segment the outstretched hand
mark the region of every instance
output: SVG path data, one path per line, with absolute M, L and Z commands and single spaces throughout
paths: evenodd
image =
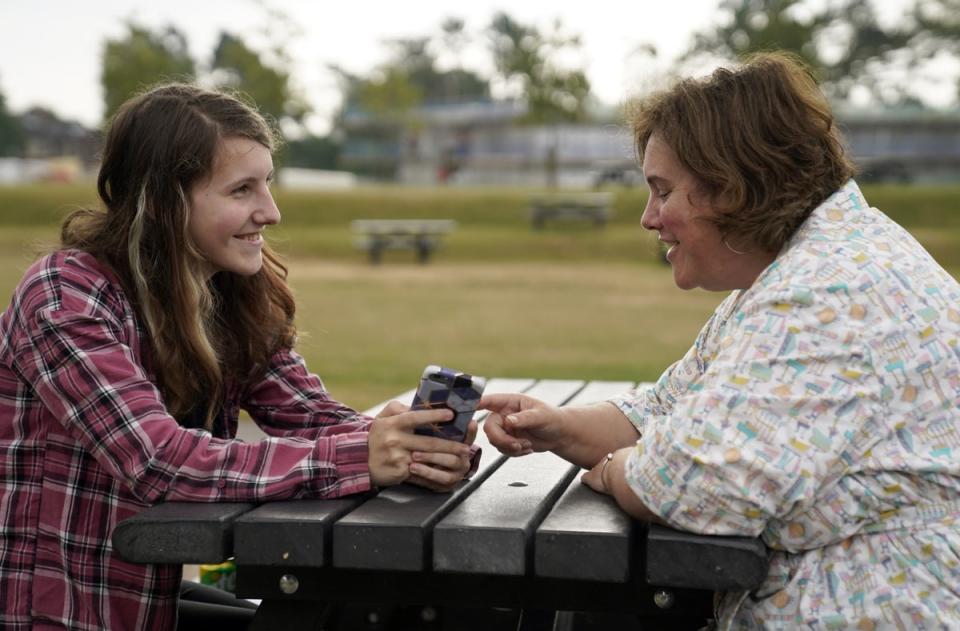
M 409 406 L 393 400 L 373 420 L 368 441 L 370 474 L 372 483 L 377 486 L 388 486 L 405 482 L 410 482 L 437 491 L 449 491 L 464 478 L 470 467 L 470 447 L 476 435 L 478 425 L 473 420 L 469 425 L 466 440 L 462 443 L 440 438 L 415 434 L 414 430 L 419 427 L 451 420 L 454 412 L 447 409 L 422 410 L 410 411 Z
M 521 456 L 536 452 L 553 451 L 563 442 L 564 436 L 563 414 L 561 408 L 550 405 L 532 397 L 520 394 L 493 394 L 485 396 L 480 400 L 479 408 L 490 410 L 490 414 L 484 422 L 484 429 L 492 445 L 508 456 Z

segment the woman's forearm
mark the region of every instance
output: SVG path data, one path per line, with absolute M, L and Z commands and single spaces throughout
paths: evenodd
M 554 451 L 561 457 L 583 468 L 590 468 L 608 453 L 634 444 L 639 437 L 638 432 L 618 408 L 611 404 L 605 402 L 592 405 L 559 408 L 566 438 Z
M 639 498 L 627 482 L 625 474 L 627 460 L 631 452 L 631 448 L 624 448 L 614 453 L 603 474 L 603 481 L 608 491 L 624 511 L 637 519 L 664 524 L 663 520 L 649 509 Z

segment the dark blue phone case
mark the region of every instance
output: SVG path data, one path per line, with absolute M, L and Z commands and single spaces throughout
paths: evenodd
M 411 409 L 426 409 L 449 408 L 456 414 L 452 421 L 439 423 L 417 428 L 416 433 L 426 435 L 436 436 L 447 439 L 462 442 L 465 438 L 469 423 L 472 418 L 485 387 L 485 379 L 436 365 L 429 365 L 424 371 L 412 404 Z

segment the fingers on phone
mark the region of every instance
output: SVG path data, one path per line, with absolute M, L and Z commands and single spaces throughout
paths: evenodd
M 467 444 L 443 438 L 421 435 L 415 435 L 411 451 L 427 453 L 435 453 L 452 454 L 456 456 L 468 456 L 470 451 L 470 446 Z
M 416 451 L 411 454 L 414 463 L 422 463 L 451 470 L 464 467 L 464 457 L 458 454 L 431 452 L 424 452 Z
M 427 410 L 412 410 L 404 415 L 404 425 L 411 429 L 436 423 L 446 422 L 454 419 L 454 412 L 448 408 L 439 408 Z
M 412 463 L 410 466 L 411 477 L 428 482 L 425 486 L 437 490 L 444 490 L 448 489 L 458 482 L 463 479 L 463 472 L 458 470 L 449 470 L 441 468 L 432 467 L 426 464 L 420 463 Z
M 400 414 L 406 412 L 410 407 L 396 400 L 392 400 L 385 405 L 381 410 L 380 415 L 387 416 L 391 416 Z
M 473 444 L 477 435 L 479 426 L 476 420 L 471 420 L 468 425 L 466 434 L 465 438 L 463 442 L 468 445 Z

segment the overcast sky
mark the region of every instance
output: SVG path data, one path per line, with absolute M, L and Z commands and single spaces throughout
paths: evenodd
M 595 95 L 606 104 L 618 105 L 655 72 L 688 47 L 692 33 L 716 23 L 718 0 L 623 1 L 619 0 L 523 0 L 512 2 L 485 0 L 381 0 L 264 0 L 289 16 L 299 30 L 287 40 L 294 84 L 316 111 L 308 126 L 316 133 L 323 133 L 340 97 L 335 77 L 326 67 L 334 63 L 352 72 L 365 74 L 388 57 L 383 39 L 436 35 L 445 16 L 464 18 L 467 31 L 477 34 L 486 27 L 496 11 L 503 10 L 521 22 L 546 29 L 559 17 L 566 32 L 579 34 L 584 44 L 578 61 L 588 74 Z M 186 34 L 193 58 L 202 64 L 208 62 L 221 30 L 231 31 L 259 51 L 264 47 L 265 9 L 253 0 L 0 0 L 0 88 L 11 111 L 18 112 L 35 105 L 45 106 L 61 116 L 95 127 L 101 119 L 103 106 L 99 78 L 104 40 L 126 34 L 126 22 L 131 20 L 154 29 L 171 23 Z M 464 66 L 489 74 L 491 61 L 481 41 L 463 57 Z M 657 61 L 636 50 L 644 44 L 654 44 L 660 54 Z M 881 5 L 902 5 L 905 0 L 881 0 Z
M 476 33 L 486 27 L 497 10 L 504 10 L 519 21 L 547 28 L 559 17 L 566 31 L 583 36 L 581 57 L 596 96 L 606 103 L 619 104 L 635 88 L 645 67 L 650 66 L 649 57 L 632 53 L 640 44 L 655 43 L 663 60 L 685 50 L 693 29 L 711 23 L 719 0 L 676 0 L 664 2 L 624 2 L 620 0 L 524 0 L 517 2 L 428 0 L 384 1 L 358 0 L 268 0 L 270 5 L 288 14 L 302 32 L 289 40 L 294 82 L 317 111 L 310 127 L 321 131 L 340 98 L 335 78 L 326 68 L 330 62 L 361 74 L 369 71 L 388 56 L 383 39 L 438 34 L 443 17 L 454 16 L 464 18 L 467 30 Z M 61 116 L 95 126 L 100 120 L 103 106 L 99 78 L 104 40 L 124 35 L 128 19 L 154 28 L 171 23 L 186 34 L 193 58 L 206 64 L 221 30 L 233 32 L 258 49 L 263 45 L 264 9 L 250 0 L 0 0 L 0 89 L 14 113 L 34 105 L 46 106 Z M 476 49 L 464 58 L 464 66 L 489 71 L 489 54 Z

